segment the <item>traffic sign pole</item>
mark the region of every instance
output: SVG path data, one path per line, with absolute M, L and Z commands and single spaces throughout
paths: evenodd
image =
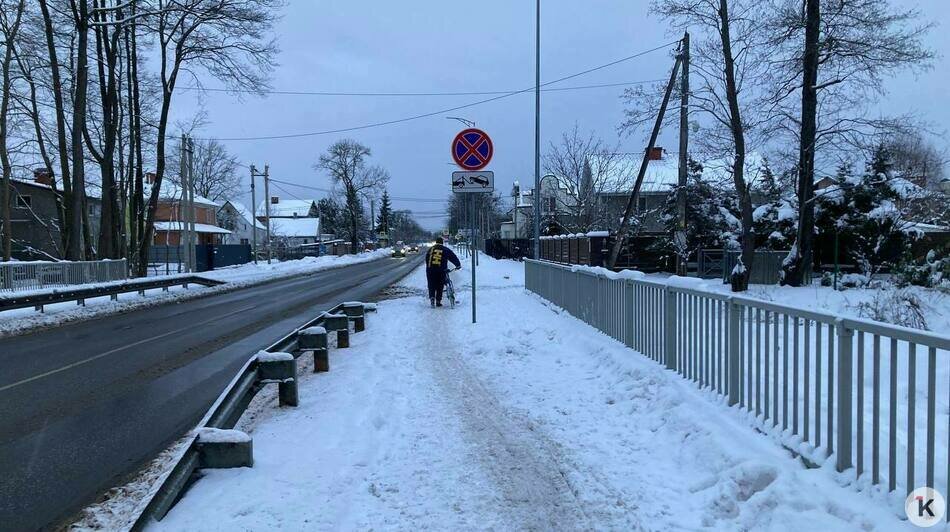
M 472 283 L 472 323 L 476 324 L 476 255 L 477 251 L 474 246 L 475 240 L 475 196 L 471 196 L 471 212 L 470 247 L 472 258 Z

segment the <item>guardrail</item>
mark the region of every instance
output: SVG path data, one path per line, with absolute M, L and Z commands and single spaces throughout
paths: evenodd
M 26 290 L 32 290 L 50 287 L 105 282 L 128 279 L 128 267 L 125 259 L 113 260 L 66 262 L 10 262 L 0 263 L 0 291 L 12 292 Z
M 38 311 L 42 312 L 45 305 L 63 302 L 76 301 L 79 305 L 84 305 L 86 299 L 97 297 L 110 296 L 112 300 L 117 300 L 117 296 L 124 293 L 139 292 L 142 296 L 146 290 L 161 288 L 166 291 L 173 286 L 182 286 L 186 288 L 191 284 L 195 284 L 210 287 L 224 284 L 224 282 L 196 276 L 185 276 L 165 279 L 151 279 L 133 280 L 123 283 L 85 288 L 81 288 L 18 296 L 0 296 L 0 312 L 21 308 L 33 307 Z
M 192 482 L 195 472 L 202 467 L 229 467 L 251 465 L 250 438 L 240 433 L 243 438 L 224 438 L 223 444 L 230 447 L 209 458 L 208 445 L 219 442 L 202 442 L 202 435 L 209 431 L 237 432 L 228 430 L 235 426 L 251 401 L 267 384 L 278 383 L 278 397 L 280 406 L 297 406 L 297 381 L 295 360 L 305 353 L 314 353 L 314 372 L 329 370 L 327 333 L 336 333 L 337 348 L 349 347 L 350 323 L 355 333 L 365 330 L 365 312 L 374 311 L 376 305 L 353 302 L 340 304 L 312 319 L 250 358 L 210 408 L 171 469 L 160 481 L 140 507 L 130 527 L 134 531 L 142 530 L 152 520 L 160 521 L 176 503 L 184 489 Z M 231 455 L 221 459 L 226 452 Z
M 526 288 L 603 332 L 701 386 L 727 397 L 729 403 L 753 413 L 761 427 L 778 433 L 789 444 L 808 444 L 792 451 L 834 458 L 837 471 L 852 470 L 858 480 L 875 485 L 886 483 L 888 491 L 913 491 L 921 480 L 931 488 L 943 487 L 950 494 L 950 415 L 949 336 L 870 321 L 849 318 L 738 296 L 706 292 L 672 282 L 627 278 L 621 275 L 539 261 L 525 260 Z

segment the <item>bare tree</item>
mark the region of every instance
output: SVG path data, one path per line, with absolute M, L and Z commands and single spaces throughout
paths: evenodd
M 907 120 L 903 118 L 869 118 L 872 104 L 884 93 L 883 80 L 894 71 L 927 67 L 934 54 L 922 45 L 922 38 L 933 26 L 929 23 L 919 23 L 919 12 L 913 9 L 893 8 L 887 0 L 835 0 L 824 5 L 820 0 L 775 0 L 775 15 L 769 32 L 772 46 L 779 59 L 771 61 L 770 70 L 774 75 L 772 100 L 774 109 L 784 117 L 787 129 L 798 141 L 798 192 L 799 200 L 798 233 L 795 244 L 785 262 L 783 282 L 795 286 L 801 285 L 812 262 L 814 238 L 816 159 L 820 159 L 823 148 L 837 151 L 867 143 L 867 137 L 882 129 L 904 128 Z M 794 96 L 800 92 L 801 96 L 797 102 Z
M 17 0 L 15 5 L 9 5 L 5 2 L 0 2 L 0 30 L 4 39 L 2 62 L 0 66 L 0 110 L 0 166 L 2 166 L 2 180 L 0 180 L 0 199 L 2 210 L 2 255 L 4 261 L 10 261 L 12 252 L 12 230 L 10 197 L 12 168 L 8 144 L 8 135 L 12 78 L 12 64 L 14 60 L 17 37 L 21 24 L 26 0 Z
M 242 184 L 237 157 L 229 153 L 225 145 L 214 139 L 195 139 L 192 160 L 194 166 L 193 171 L 194 192 L 213 201 L 221 201 L 232 198 L 242 190 Z M 176 144 L 172 149 L 169 158 L 173 167 L 177 169 L 180 156 L 180 146 Z M 171 178 L 175 184 L 180 185 L 180 176 L 174 174 Z
M 166 169 L 166 143 L 171 104 L 180 75 L 202 69 L 217 79 L 236 88 L 267 89 L 267 76 L 273 66 L 278 47 L 268 34 L 276 20 L 282 0 L 152 0 L 143 8 L 143 22 L 156 37 L 160 68 L 161 102 L 156 129 L 155 158 L 155 180 L 145 207 L 145 218 L 137 244 L 139 273 L 144 275 L 149 243 L 153 235 L 155 214 Z
M 364 216 L 363 209 L 363 201 L 371 197 L 376 197 L 385 187 L 389 180 L 389 174 L 379 166 L 367 166 L 367 159 L 371 154 L 371 149 L 354 140 L 344 139 L 333 143 L 324 155 L 320 156 L 318 163 L 314 165 L 314 169 L 326 171 L 334 184 L 340 187 L 344 198 L 343 209 L 353 250 L 358 249 L 359 235 Z
M 559 221 L 569 232 L 585 232 L 595 229 L 609 229 L 616 223 L 607 211 L 602 200 L 602 194 L 626 192 L 631 187 L 630 166 L 626 158 L 619 151 L 619 146 L 609 147 L 592 133 L 586 137 L 581 136 L 576 124 L 571 131 L 563 134 L 559 143 L 552 142 L 544 158 L 544 171 L 551 174 L 559 193 L 553 195 L 557 210 L 568 214 Z
M 760 94 L 767 77 L 767 49 L 761 35 L 766 21 L 759 2 L 751 0 L 660 0 L 655 4 L 657 11 L 679 30 L 689 29 L 699 32 L 690 51 L 691 71 L 698 83 L 691 83 L 691 106 L 709 121 L 709 125 L 697 139 L 697 152 L 706 158 L 724 161 L 729 168 L 739 205 L 741 228 L 740 233 L 741 259 L 732 276 L 733 290 L 747 290 L 755 248 L 751 187 L 754 174 L 747 173 L 748 155 L 753 148 L 767 140 L 773 116 L 762 105 Z M 626 99 L 635 106 L 628 110 L 625 127 L 636 127 L 653 120 L 658 106 L 657 91 L 640 90 L 627 90 Z

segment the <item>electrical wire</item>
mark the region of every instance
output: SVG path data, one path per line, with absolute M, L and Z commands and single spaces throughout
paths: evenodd
M 180 90 L 202 92 L 217 92 L 237 94 L 278 95 L 352 97 L 425 97 L 480 96 L 506 94 L 521 91 L 517 90 L 473 91 L 419 92 L 345 92 L 323 91 L 273 90 L 265 90 L 214 88 L 189 86 L 180 88 Z M 540 90 L 543 92 L 555 92 L 619 87 L 639 85 L 666 81 L 666 79 L 654 79 L 634 81 L 564 87 L 546 88 Z
M 534 90 L 534 86 L 527 88 L 472 102 L 465 104 L 401 118 L 371 123 L 357 126 L 312 132 L 276 135 L 272 135 L 249 137 L 236 137 L 206 138 L 201 140 L 236 141 L 248 141 L 275 140 L 310 137 L 350 132 L 417 120 L 456 111 L 499 100 Z M 681 42 L 677 40 L 600 65 L 540 84 L 539 88 L 571 79 L 613 66 L 617 64 L 637 58 L 659 50 L 665 49 L 672 45 Z

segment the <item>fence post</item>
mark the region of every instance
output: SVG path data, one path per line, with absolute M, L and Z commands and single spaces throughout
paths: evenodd
M 677 314 L 677 308 L 676 293 L 668 287 L 665 286 L 661 288 L 665 298 L 665 318 L 663 322 L 664 351 L 666 368 L 675 371 L 677 370 L 676 346 Z
M 741 308 L 731 296 L 726 299 L 729 311 L 727 341 L 728 363 L 728 376 L 729 396 L 728 403 L 730 406 L 738 404 L 740 400 L 740 362 Z
M 837 363 L 838 367 L 837 382 L 837 451 L 836 469 L 840 472 L 852 467 L 852 378 L 853 342 L 854 330 L 847 327 L 839 317 L 836 321 L 837 345 Z

